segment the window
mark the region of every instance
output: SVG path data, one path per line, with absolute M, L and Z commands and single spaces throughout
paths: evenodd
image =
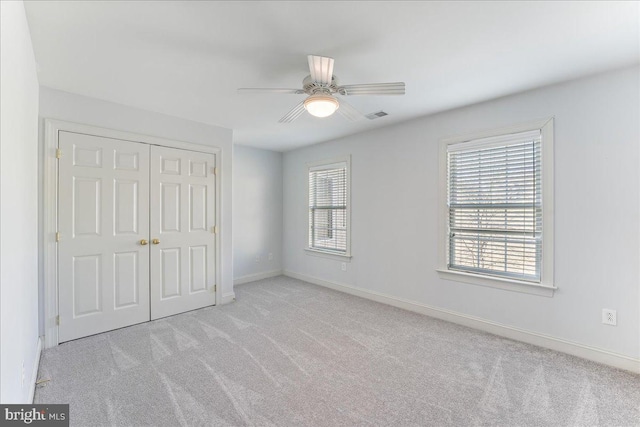
M 552 251 L 551 211 L 552 198 L 550 181 L 552 174 L 552 133 L 552 122 L 548 121 L 542 126 L 534 128 L 519 127 L 505 133 L 468 139 L 448 140 L 443 147 L 446 194 L 445 231 L 446 271 L 499 279 L 537 286 L 553 287 L 550 274 L 553 258 L 546 255 L 546 251 Z
M 350 247 L 349 236 L 349 158 L 338 161 L 324 162 L 310 165 L 308 170 L 309 208 L 309 232 L 308 249 L 314 251 L 337 255 L 348 256 Z

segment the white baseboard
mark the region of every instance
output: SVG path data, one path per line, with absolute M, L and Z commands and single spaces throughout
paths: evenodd
M 232 302 L 235 301 L 235 293 L 233 292 L 228 292 L 230 293 L 226 293 L 222 294 L 222 298 L 221 305 L 227 304 Z
M 255 281 L 264 279 L 278 276 L 283 274 L 283 270 L 274 270 L 265 272 L 242 276 L 234 279 L 234 286 L 237 285 Z
M 36 352 L 35 359 L 33 362 L 32 374 L 31 376 L 30 387 L 29 402 L 33 403 L 38 375 L 40 356 L 41 358 L 42 347 L 43 341 L 42 337 L 38 337 Z
M 296 272 L 285 270 L 283 275 L 371 300 L 422 314 L 508 338 L 561 352 L 617 368 L 622 369 L 636 373 L 640 373 L 640 359 L 616 353 L 603 349 L 577 343 L 547 335 L 541 334 L 448 310 L 430 306 L 420 303 L 352 286 L 328 281 Z

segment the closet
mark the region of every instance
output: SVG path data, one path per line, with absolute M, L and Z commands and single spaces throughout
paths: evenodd
M 62 342 L 215 304 L 216 300 L 216 205 L 216 154 L 179 149 L 73 132 L 60 131 L 58 135 L 58 219 L 57 250 L 59 330 L 57 339 Z

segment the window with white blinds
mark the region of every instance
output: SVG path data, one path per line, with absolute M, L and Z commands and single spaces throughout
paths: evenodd
M 543 239 L 543 215 L 541 131 L 537 130 L 456 143 L 447 145 L 448 269 L 540 283 L 541 273 Z
M 348 208 L 349 198 L 348 161 L 313 166 L 309 168 L 309 249 L 343 255 L 347 255 L 349 247 L 349 232 L 348 228 L 349 212 Z

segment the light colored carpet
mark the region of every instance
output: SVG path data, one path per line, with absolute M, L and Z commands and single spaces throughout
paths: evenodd
M 200 310 L 67 343 L 43 352 L 38 379 L 52 380 L 36 390 L 35 403 L 70 403 L 71 425 L 164 426 L 182 425 L 337 426 L 459 426 L 482 425 L 521 426 L 623 426 L 640 425 L 640 376 L 551 351 L 502 338 L 281 276 L 236 287 L 237 303 Z

